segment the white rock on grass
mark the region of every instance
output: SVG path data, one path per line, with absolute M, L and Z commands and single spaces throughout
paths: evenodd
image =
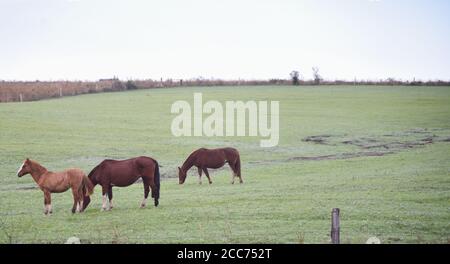
M 379 240 L 377 237 L 369 237 L 367 241 L 366 240 L 366 244 L 381 244 L 380 238 Z
M 69 237 L 65 243 L 66 244 L 80 244 L 80 239 L 76 237 Z

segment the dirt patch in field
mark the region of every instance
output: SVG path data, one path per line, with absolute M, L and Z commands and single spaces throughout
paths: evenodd
M 303 139 L 302 141 L 306 142 L 310 142 L 318 144 L 328 144 L 327 139 L 328 138 L 332 137 L 332 135 L 317 135 L 313 136 L 309 136 Z
M 345 153 L 328 155 L 318 156 L 313 156 L 293 157 L 288 159 L 289 161 L 298 160 L 328 160 L 343 159 L 347 159 L 361 157 L 379 156 L 383 156 L 388 154 L 392 154 L 394 152 L 357 152 L 353 153 Z
M 403 150 L 421 147 L 438 142 L 450 142 L 450 137 L 446 136 L 439 136 L 430 131 L 449 131 L 444 129 L 437 129 L 415 128 L 409 130 L 376 136 L 354 137 L 349 138 L 347 135 L 314 135 L 306 137 L 301 141 L 310 143 L 330 146 L 349 145 L 357 147 L 360 151 L 317 156 L 307 156 L 293 157 L 288 159 L 289 161 L 302 160 L 322 160 L 347 159 L 360 157 L 381 156 L 396 153 Z
M 439 136 L 425 129 L 416 128 L 411 130 L 389 134 L 376 137 L 357 137 L 349 138 L 345 135 L 315 135 L 306 137 L 301 141 L 318 144 L 334 146 L 342 144 L 355 146 L 365 150 L 368 149 L 377 149 L 384 150 L 382 149 L 396 150 L 407 149 L 422 146 L 436 142 L 450 142 L 450 137 L 446 136 Z
M 353 145 L 359 147 L 363 149 L 392 149 L 396 150 L 412 148 L 420 146 L 424 146 L 424 145 L 433 143 L 433 139 L 432 137 L 428 137 L 426 138 L 420 139 L 417 141 L 402 141 L 404 142 L 396 141 L 388 142 L 380 140 L 376 140 L 372 139 L 367 140 L 355 139 L 357 140 L 344 141 L 341 143 L 346 144 Z
M 10 186 L 6 185 L 1 188 L 0 187 L 0 191 L 4 191 L 19 190 L 29 190 L 38 189 L 40 188 L 36 185 L 24 184 L 16 186 L 18 185 L 13 186 L 9 185 Z
M 36 186 L 20 186 L 15 189 L 17 190 L 28 190 L 37 189 L 40 187 Z

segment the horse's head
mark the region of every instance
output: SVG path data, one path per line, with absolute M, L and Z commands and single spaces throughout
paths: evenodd
M 179 167 L 178 166 L 179 174 L 179 184 L 183 184 L 185 182 L 186 176 L 186 171 L 184 171 Z
M 18 177 L 21 177 L 29 173 L 31 173 L 31 161 L 27 158 L 19 168 L 17 174 Z

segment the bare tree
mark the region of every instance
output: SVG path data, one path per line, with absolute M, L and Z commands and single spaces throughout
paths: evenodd
M 290 73 L 290 77 L 291 77 L 293 85 L 299 85 L 299 77 L 300 75 L 298 71 L 295 70 Z
M 321 83 L 320 82 L 322 81 L 322 78 L 318 72 L 319 72 L 319 68 L 317 67 L 312 67 L 313 75 L 314 79 L 314 83 L 317 85 Z

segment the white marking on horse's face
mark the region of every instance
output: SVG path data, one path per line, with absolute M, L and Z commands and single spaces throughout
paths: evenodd
M 17 172 L 17 176 L 21 177 L 19 175 L 20 172 L 23 168 L 25 164 L 25 162 L 23 162 L 21 166 L 19 168 Z

